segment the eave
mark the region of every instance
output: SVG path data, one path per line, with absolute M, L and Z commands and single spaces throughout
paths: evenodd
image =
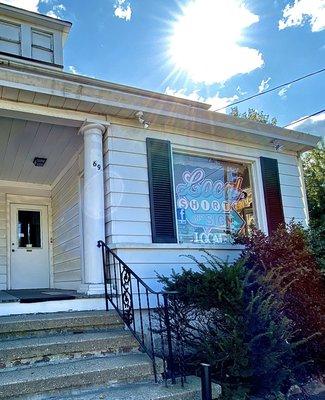
M 217 136 L 222 138 L 263 145 L 271 146 L 270 142 L 275 139 L 279 141 L 284 145 L 286 150 L 299 153 L 311 149 L 316 146 L 320 138 L 317 136 L 242 119 L 208 110 L 209 105 L 175 97 L 77 75 L 59 71 L 54 71 L 44 68 L 32 67 L 9 61 L 0 64 L 0 76 L 1 98 L 5 101 L 11 101 L 22 105 L 27 103 L 31 105 L 46 107 L 50 109 L 64 110 L 79 113 L 83 113 L 95 117 L 104 116 L 108 120 L 112 117 L 135 122 L 135 113 L 142 110 L 153 127 L 160 126 L 196 131 Z

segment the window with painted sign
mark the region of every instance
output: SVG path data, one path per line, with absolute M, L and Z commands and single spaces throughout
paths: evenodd
M 178 232 L 178 238 L 180 243 L 226 243 L 231 242 L 232 234 L 241 232 L 246 233 L 254 223 L 254 205 L 252 189 L 250 181 L 250 165 L 202 157 L 180 154 L 174 154 L 173 160 Z

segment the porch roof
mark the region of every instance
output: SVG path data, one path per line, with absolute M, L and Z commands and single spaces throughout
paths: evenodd
M 320 138 L 317 136 L 234 117 L 217 112 L 209 111 L 210 105 L 144 90 L 107 82 L 96 79 L 60 71 L 55 71 L 43 68 L 21 64 L 17 62 L 7 61 L 0 64 L 0 115 L 13 117 L 18 111 L 26 118 L 40 120 L 43 116 L 45 121 L 73 126 L 81 126 L 85 119 L 104 122 L 113 122 L 140 127 L 135 118 L 136 112 L 143 111 L 147 120 L 151 123 L 151 129 L 168 128 L 177 128 L 211 134 L 228 139 L 251 143 L 255 143 L 272 147 L 271 141 L 275 139 L 285 146 L 285 151 L 301 152 L 315 147 Z

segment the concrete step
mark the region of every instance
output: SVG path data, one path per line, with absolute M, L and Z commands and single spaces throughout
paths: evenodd
M 168 384 L 166 388 L 164 384 L 147 383 L 149 382 L 118 385 L 107 387 L 103 386 L 99 387 L 84 388 L 71 390 L 65 390 L 54 393 L 52 392 L 28 397 L 28 400 L 108 400 L 195 400 L 201 400 L 201 383 L 199 377 L 189 376 L 183 388 L 179 382 L 175 385 Z M 221 394 L 221 387 L 216 384 L 212 384 L 213 394 L 213 399 L 218 399 Z M 18 400 L 27 400 L 25 396 L 16 398 Z
M 67 359 L 95 356 L 105 356 L 119 353 L 136 352 L 139 347 L 138 343 L 129 332 L 122 330 L 115 329 L 110 331 L 105 331 L 81 333 L 74 334 L 70 333 L 63 335 L 58 335 L 39 337 L 22 338 L 10 340 L 4 340 L 0 341 L 0 368 L 9 368 L 45 362 L 60 361 Z
M 82 311 L 78 312 L 63 312 L 43 314 L 28 314 L 8 316 L 4 316 L 0 317 L 0 339 L 15 337 L 32 336 L 37 336 L 47 334 L 53 334 L 71 332 L 84 332 L 105 329 L 120 328 L 124 327 L 122 321 L 115 311 Z
M 147 355 L 139 353 L 100 358 L 94 358 L 69 361 L 63 363 L 38 366 L 33 366 L 16 370 L 0 372 L 0 399 L 15 399 L 19 396 L 25 395 L 29 399 L 34 394 L 67 388 L 76 388 L 89 385 L 104 384 L 108 386 L 122 382 L 129 383 L 152 379 L 152 375 L 153 371 L 151 362 Z

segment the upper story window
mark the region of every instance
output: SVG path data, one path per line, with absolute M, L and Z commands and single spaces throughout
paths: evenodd
M 175 153 L 173 157 L 174 173 L 174 183 L 176 202 L 178 241 L 182 243 L 226 243 L 231 241 L 231 234 L 248 232 L 249 228 L 254 222 L 254 205 L 250 174 L 250 164 L 239 163 L 209 158 Z
M 0 52 L 2 52 L 17 55 L 21 55 L 21 29 L 20 25 L 3 21 L 0 21 Z
M 32 51 L 32 58 L 40 61 L 52 63 L 54 62 L 53 39 L 53 34 L 33 29 L 31 30 L 32 37 L 31 43 Z

